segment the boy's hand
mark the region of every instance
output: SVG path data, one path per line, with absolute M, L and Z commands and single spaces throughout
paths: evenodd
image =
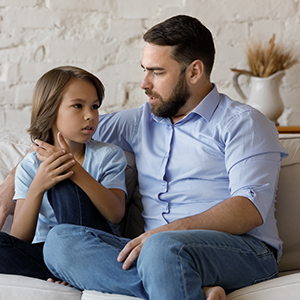
M 37 139 L 33 142 L 36 142 L 31 146 L 34 151 L 36 151 L 38 159 L 43 162 L 52 155 L 60 150 L 64 149 L 65 151 L 70 153 L 71 152 L 69 147 L 65 140 L 60 132 L 57 135 L 57 139 L 60 145 L 60 148 L 55 147 L 55 146 L 43 141 Z
M 73 175 L 73 171 L 66 171 L 70 168 L 75 164 L 75 160 L 73 158 L 73 153 L 67 153 L 62 149 L 53 154 L 44 161 L 39 167 L 31 185 L 33 189 L 34 187 L 38 193 L 43 193 L 52 188 L 55 184 L 68 178 Z

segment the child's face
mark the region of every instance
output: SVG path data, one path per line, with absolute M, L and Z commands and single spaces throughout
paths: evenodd
M 58 132 L 61 132 L 67 143 L 73 142 L 80 143 L 86 143 L 91 140 L 92 137 L 96 130 L 98 123 L 98 115 L 99 117 L 98 109 L 100 105 L 96 88 L 90 81 L 74 79 L 67 85 L 65 90 L 58 110 L 56 122 L 52 129 L 55 137 Z

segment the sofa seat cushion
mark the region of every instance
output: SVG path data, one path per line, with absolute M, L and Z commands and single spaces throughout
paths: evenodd
M 0 300 L 31 300 L 35 299 L 42 300 L 80 300 L 82 293 L 76 289 L 52 283 L 46 281 L 28 277 L 22 276 L 12 275 L 8 275 L 0 274 Z
M 116 294 L 112 294 L 99 292 L 95 291 L 84 291 L 82 295 L 82 300 L 141 300 L 143 299 L 139 298 L 128 296 Z
M 295 299 L 299 299 L 300 291 L 300 273 L 284 276 L 264 282 L 241 289 L 238 290 L 232 293 L 227 296 L 226 300 L 272 300 Z

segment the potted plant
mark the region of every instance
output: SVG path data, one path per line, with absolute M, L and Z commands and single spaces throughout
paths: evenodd
M 275 43 L 275 33 L 267 43 L 257 42 L 248 45 L 246 55 L 247 53 L 247 62 L 250 70 L 243 70 L 232 68 L 231 70 L 235 72 L 233 80 L 234 86 L 244 101 L 245 100 L 250 105 L 258 109 L 273 121 L 276 123 L 278 118 L 282 113 L 284 109 L 283 103 L 279 91 L 280 82 L 285 73 L 285 70 L 289 68 L 297 62 L 293 55 L 291 50 L 285 48 L 282 43 L 278 44 Z M 243 74 L 251 77 L 251 88 L 248 101 L 238 82 L 238 77 Z

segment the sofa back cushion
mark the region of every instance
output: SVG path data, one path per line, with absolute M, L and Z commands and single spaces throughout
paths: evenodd
M 7 175 L 12 169 L 15 166 L 21 161 L 30 148 L 31 142 L 28 134 L 11 132 L 12 133 L 4 132 L 0 132 L 0 185 Z
M 282 134 L 284 135 L 280 135 L 280 141 L 283 146 L 289 152 L 289 156 L 282 161 L 276 200 L 276 216 L 280 238 L 283 240 L 283 253 L 279 263 L 279 271 L 288 271 L 300 269 L 300 237 L 299 233 L 300 227 L 300 153 L 300 134 L 288 135 Z

